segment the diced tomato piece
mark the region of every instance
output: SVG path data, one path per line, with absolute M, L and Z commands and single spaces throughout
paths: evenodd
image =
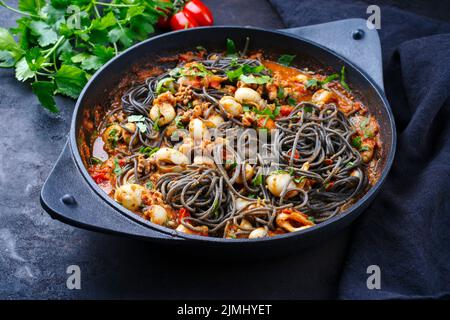
M 300 154 L 299 154 L 298 150 L 295 150 L 294 155 L 294 159 L 298 159 L 300 158 Z M 290 157 L 292 153 L 290 150 L 288 153 L 289 158 Z
M 292 106 L 287 105 L 283 105 L 282 107 L 281 105 L 280 111 L 280 115 L 284 117 L 289 116 L 290 114 L 294 109 L 294 107 Z
M 190 217 L 190 214 L 188 210 L 184 208 L 182 208 L 179 210 L 178 217 L 178 223 L 182 224 L 181 223 L 181 221 L 186 217 Z
M 257 121 L 257 125 L 259 128 L 263 128 L 271 130 L 274 129 L 276 129 L 275 121 L 267 117 L 259 117 L 259 118 Z

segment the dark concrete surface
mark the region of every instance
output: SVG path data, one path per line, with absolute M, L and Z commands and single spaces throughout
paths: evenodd
M 28 85 L 15 81 L 13 70 L 0 70 L 0 299 L 13 299 L 136 298 L 182 299 L 207 298 L 287 299 L 310 298 L 335 298 L 341 267 L 349 234 L 345 232 L 314 248 L 300 251 L 291 257 L 256 261 L 212 260 L 207 257 L 197 258 L 144 242 L 96 233 L 74 228 L 52 219 L 43 211 L 39 203 L 40 189 L 64 145 L 69 129 L 74 101 L 63 98 L 56 99 L 62 112 L 55 117 L 41 108 Z M 283 24 L 266 0 L 204 0 L 214 11 L 217 24 L 249 25 L 270 28 L 282 28 Z M 426 1 L 403 3 L 399 1 L 385 0 L 415 12 L 421 12 L 432 17 L 446 19 L 449 13 L 438 11 L 426 6 Z M 81 266 L 81 290 L 68 290 L 66 286 L 66 268 L 73 264 Z M 0 7 L 0 27 L 13 27 L 17 15 Z M 16 0 L 6 0 L 8 4 L 16 6 Z
M 334 298 L 348 234 L 343 233 L 318 247 L 300 251 L 291 257 L 248 262 L 228 261 L 225 256 L 223 261 L 212 260 L 207 257 L 200 258 L 190 257 L 179 252 L 174 253 L 166 248 L 143 242 L 81 230 L 51 219 L 42 209 L 39 203 L 40 189 L 64 145 L 69 129 L 74 101 L 61 97 L 57 101 L 62 113 L 56 116 L 49 114 L 40 107 L 29 86 L 16 81 L 12 70 L 0 70 L 0 298 L 8 299 L 139 298 L 182 299 L 191 298 L 236 298 L 259 299 Z M 283 27 L 277 15 L 265 0 L 205 0 L 215 13 L 217 24 L 251 25 L 272 28 Z M 73 264 L 81 266 L 81 290 L 67 290 L 66 285 L 66 268 Z M 17 16 L 0 7 L 0 27 L 12 27 Z M 6 0 L 8 4 L 15 5 L 16 1 Z

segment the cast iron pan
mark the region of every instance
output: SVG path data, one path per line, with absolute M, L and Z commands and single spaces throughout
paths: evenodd
M 237 250 L 243 249 L 248 252 L 291 250 L 323 241 L 332 234 L 348 225 L 367 208 L 379 190 L 392 164 L 395 148 L 396 135 L 393 117 L 383 90 L 380 42 L 376 31 L 367 29 L 365 19 L 351 19 L 319 25 L 278 31 L 266 30 L 248 27 L 215 27 L 191 29 L 160 35 L 136 45 L 109 62 L 93 76 L 79 97 L 74 112 L 69 139 L 60 157 L 43 187 L 41 194 L 41 204 L 52 217 L 74 226 L 107 233 L 111 233 L 153 241 L 173 244 L 216 249 Z M 116 86 L 133 64 L 140 61 L 147 62 L 159 55 L 171 52 L 181 52 L 201 45 L 209 49 L 223 48 L 226 38 L 234 39 L 238 47 L 242 47 L 246 37 L 250 37 L 251 41 L 250 49 L 262 49 L 266 52 L 295 54 L 305 61 L 314 60 L 337 71 L 345 64 L 348 80 L 354 90 L 360 92 L 366 104 L 379 121 L 381 136 L 384 146 L 381 162 L 382 172 L 378 182 L 354 205 L 345 212 L 314 227 L 298 232 L 285 234 L 270 238 L 252 239 L 226 239 L 189 235 L 156 225 L 127 210 L 106 195 L 89 176 L 78 151 L 77 138 L 84 110 L 102 102 L 102 98 Z

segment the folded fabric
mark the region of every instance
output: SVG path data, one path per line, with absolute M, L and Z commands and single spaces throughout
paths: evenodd
M 386 93 L 394 113 L 398 134 L 398 143 L 394 165 L 380 193 L 364 215 L 357 220 L 340 282 L 339 297 L 345 299 L 426 298 L 450 297 L 450 99 L 450 24 L 445 23 L 407 12 L 391 6 L 381 6 L 381 28 L 379 32 L 382 46 L 384 63 L 384 74 Z M 366 10 L 368 5 L 359 1 L 320 1 L 270 0 L 288 28 L 356 17 L 367 18 Z M 368 277 L 367 266 L 375 265 L 380 267 L 381 289 L 368 289 L 366 282 Z

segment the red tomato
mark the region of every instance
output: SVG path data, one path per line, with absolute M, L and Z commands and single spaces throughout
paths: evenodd
M 203 4 L 200 0 L 194 0 L 187 2 L 183 9 L 183 12 L 188 12 L 196 21 L 200 26 L 210 26 L 214 24 L 213 16 L 211 12 L 208 7 Z
M 280 115 L 284 117 L 290 116 L 289 115 L 292 111 L 294 108 L 294 107 L 286 105 L 282 105 L 280 109 Z
M 260 128 L 264 128 L 269 130 L 276 129 L 275 121 L 267 117 L 259 117 L 259 119 L 257 121 L 257 126 Z
M 326 186 L 325 190 L 328 191 L 334 186 L 334 181 L 330 181 Z
M 108 172 L 104 170 L 100 170 L 92 173 L 91 176 L 96 183 L 99 184 L 101 183 L 109 180 L 108 173 Z
M 295 150 L 294 155 L 294 159 L 298 159 L 300 158 L 300 154 L 299 154 L 298 150 Z M 290 157 L 292 153 L 290 150 L 288 153 L 289 158 Z
M 159 7 L 155 9 L 163 13 L 164 15 L 159 17 L 157 24 L 157 27 L 163 29 L 169 29 L 170 27 L 170 16 L 172 12 L 173 11 L 169 8 L 161 8 Z M 170 2 L 170 0 L 159 0 L 162 2 Z
M 183 11 L 180 11 L 172 16 L 170 20 L 170 25 L 172 30 L 182 30 L 184 29 L 198 27 L 199 25 L 195 19 L 188 13 Z
M 182 219 L 184 219 L 186 217 L 190 217 L 190 214 L 188 210 L 184 208 L 182 208 L 179 210 L 178 219 L 178 223 L 181 224 Z

